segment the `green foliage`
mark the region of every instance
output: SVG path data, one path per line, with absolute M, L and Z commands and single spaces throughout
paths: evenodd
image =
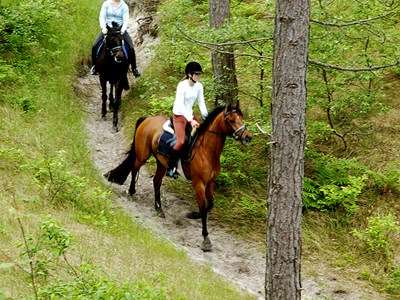
M 121 282 L 111 279 L 104 275 L 99 275 L 96 267 L 89 264 L 82 264 L 75 274 L 70 280 L 58 280 L 41 288 L 39 294 L 42 299 L 63 299 L 67 300 L 84 299 L 116 299 L 120 300 L 147 299 L 169 299 L 168 294 L 163 281 L 164 274 L 155 275 L 151 277 L 141 279 L 135 282 L 131 282 L 127 281 Z
M 357 229 L 353 230 L 353 235 L 363 242 L 364 247 L 367 252 L 369 252 L 380 255 L 384 258 L 391 260 L 392 258 L 392 252 L 394 248 L 396 237 L 400 232 L 400 227 L 397 221 L 396 216 L 392 213 L 387 214 L 389 215 L 381 216 L 380 215 L 369 217 L 368 220 L 368 225 L 366 229 L 362 231 L 358 231 Z
M 9 64 L 4 60 L 0 58 L 0 90 L 2 89 L 3 85 L 7 82 L 14 82 L 18 81 L 19 77 L 18 74 L 11 64 Z M 0 103 L 5 99 L 1 98 L 0 98 Z M 1 42 L 0 44 L 1 46 Z M 0 51 L 1 53 L 1 49 Z
M 221 170 L 220 174 L 219 175 L 216 180 L 216 186 L 218 190 L 222 192 L 227 191 L 229 191 L 234 185 L 234 181 L 231 177 L 231 173 L 229 171 Z
M 388 165 L 388 169 L 386 172 L 387 182 L 389 186 L 395 190 L 400 191 L 400 162 L 399 160 L 395 160 Z
M 239 42 L 263 37 L 272 38 L 273 28 L 273 18 L 270 17 L 268 26 L 265 25 L 266 19 L 259 19 L 265 10 L 259 10 L 259 6 L 265 2 L 240 3 L 232 6 L 231 11 L 232 17 L 229 24 L 218 29 L 210 29 L 207 2 L 186 0 L 187 1 L 169 1 L 160 7 L 161 22 L 160 31 L 163 42 L 156 50 L 156 58 L 163 68 L 169 72 L 182 74 L 185 64 L 191 60 L 199 61 L 203 68 L 205 74 L 211 74 L 212 70 L 208 51 L 203 50 L 209 48 L 211 43 Z M 236 65 L 240 65 L 240 71 L 237 76 L 254 76 L 256 69 L 260 75 L 263 71 L 263 78 L 252 80 L 245 80 L 239 91 L 244 95 L 255 95 L 251 97 L 259 102 L 263 102 L 270 94 L 265 92 L 261 93 L 260 86 L 266 89 L 271 77 L 271 68 L 267 63 L 246 57 L 237 56 L 235 60 Z M 223 51 L 233 51 L 249 53 L 251 55 L 262 55 L 272 57 L 272 42 L 260 40 L 248 47 L 247 43 L 218 47 Z M 225 86 L 220 86 L 214 81 L 203 78 L 206 87 L 205 92 L 210 99 L 214 99 L 216 94 L 224 90 Z M 193 39 L 200 43 L 193 43 Z
M 342 178 L 342 182 L 337 184 L 328 184 L 317 186 L 317 183 L 308 178 L 305 179 L 303 195 L 304 197 L 304 205 L 306 209 L 312 208 L 324 212 L 343 210 L 350 215 L 354 214 L 359 208 L 357 204 L 357 197 L 361 192 L 364 187 L 364 183 L 367 178 L 365 175 L 361 177 L 355 177 L 350 175 L 346 178 Z
M 386 286 L 386 291 L 393 294 L 400 293 L 400 267 L 396 269 L 391 275 L 390 283 Z
M 25 160 L 26 159 L 25 154 L 21 149 L 16 149 L 12 147 L 11 148 L 6 145 L 2 145 L 0 148 L 0 160 L 2 163 L 0 166 L 0 170 L 6 170 L 10 172 L 17 172 L 18 170 L 18 166 L 20 166 Z
M 366 185 L 366 182 L 369 177 L 370 171 L 353 160 L 339 159 L 332 157 L 320 155 L 315 155 L 313 159 L 312 173 L 314 178 L 306 176 L 304 180 L 303 196 L 304 206 L 307 209 L 316 209 L 323 212 L 327 212 L 339 210 L 343 210 L 346 214 L 351 215 L 355 213 L 359 208 L 357 202 L 357 198 L 361 193 Z
M 29 236 L 23 241 L 17 244 L 21 249 L 20 258 L 17 264 L 27 269 L 30 274 L 36 281 L 40 280 L 43 285 L 51 274 L 51 270 L 54 269 L 66 252 L 72 245 L 72 237 L 68 232 L 49 216 L 39 225 L 39 230 L 33 235 Z
M 332 130 L 326 122 L 316 121 L 315 121 L 310 124 L 308 124 L 307 129 L 307 146 L 312 147 L 310 148 L 315 148 L 317 142 L 325 142 L 332 138 Z
M 166 87 L 163 83 L 156 79 L 145 79 L 138 82 L 139 87 L 136 87 L 141 89 L 142 93 L 140 94 L 140 98 L 144 100 L 148 100 L 146 99 L 150 97 L 156 93 L 159 93 L 165 91 Z
M 35 176 L 35 181 L 42 190 L 47 193 L 51 203 L 59 205 L 64 205 L 68 203 L 78 208 L 85 214 L 84 219 L 89 221 L 94 224 L 108 228 L 118 229 L 114 215 L 114 209 L 109 200 L 111 192 L 100 187 L 95 187 L 84 177 L 78 176 L 71 171 L 66 161 L 65 155 L 65 151 L 59 151 L 52 157 L 39 160 L 32 166 L 28 165 L 24 167 L 36 169 Z
M 264 219 L 267 213 L 266 210 L 266 198 L 261 200 L 262 199 L 254 199 L 253 197 L 244 195 L 237 199 L 233 199 L 232 203 L 234 206 L 233 210 L 234 212 L 238 212 L 240 213 L 245 212 L 246 217 L 248 217 L 258 219 Z
M 399 42 L 396 26 L 397 20 L 395 16 L 399 14 L 399 8 L 394 2 L 384 3 L 378 0 L 368 1 L 369 2 L 317 1 L 312 3 L 309 54 L 310 59 L 335 66 L 358 69 L 390 64 L 398 60 L 398 52 L 395 45 Z M 384 89 L 381 71 L 367 72 L 345 72 L 328 68 L 317 67 L 311 64 L 309 69 L 308 106 L 314 107 L 315 112 L 317 107 L 323 112 L 323 117 L 313 118 L 326 123 L 326 110 L 330 110 L 331 125 L 339 134 L 346 135 L 346 139 L 353 139 L 348 133 L 355 133 L 359 135 L 369 133 L 370 124 L 364 121 L 376 112 L 383 112 L 387 108 L 381 103 Z M 313 130 L 308 136 L 313 140 Z
M 17 245 L 21 248 L 20 259 L 15 263 L 4 263 L 0 264 L 0 268 L 12 268 L 17 265 L 21 268 L 26 269 L 35 284 L 34 288 L 40 299 L 127 299 L 169 299 L 163 280 L 164 276 L 163 274 L 148 277 L 144 277 L 133 283 L 128 281 L 122 282 L 112 279 L 104 275 L 99 275 L 98 267 L 85 263 L 81 264 L 79 268 L 75 269 L 68 261 L 66 255 L 68 251 L 74 247 L 74 243 L 71 234 L 49 216 L 40 223 L 38 231 L 34 234 L 28 237 Z M 59 266 L 63 266 L 65 270 L 64 278 L 61 280 L 54 274 Z
M 2 26 L 0 32 L 0 41 L 2 41 L 3 49 L 4 50 L 18 56 L 20 58 L 29 58 L 29 55 L 25 56 L 24 55 L 28 54 L 31 47 L 36 47 L 38 43 L 49 45 L 53 40 L 52 35 L 54 34 L 53 29 L 49 25 L 60 17 L 58 10 L 59 5 L 58 1 L 46 0 L 47 1 L 37 0 L 32 0 L 28 1 L 20 1 L 17 6 L 0 6 L 0 18 Z
M 155 97 L 152 97 L 148 100 L 150 105 L 150 109 L 148 111 L 149 115 L 155 115 L 162 114 L 167 116 L 171 115 L 171 113 L 173 105 L 175 98 L 171 96 L 172 97 L 164 97 L 160 99 Z

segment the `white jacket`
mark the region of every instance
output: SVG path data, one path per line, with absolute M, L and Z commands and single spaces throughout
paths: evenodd
M 176 115 L 183 115 L 189 123 L 193 118 L 193 108 L 194 104 L 197 100 L 199 108 L 203 118 L 205 118 L 208 114 L 208 112 L 205 103 L 202 84 L 200 82 L 196 82 L 193 86 L 190 86 L 188 78 L 178 84 L 176 91 L 176 96 L 172 112 Z

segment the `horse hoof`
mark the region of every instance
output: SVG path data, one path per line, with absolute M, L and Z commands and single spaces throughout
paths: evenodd
M 199 219 L 201 218 L 201 214 L 200 213 L 196 211 L 193 211 L 186 214 L 187 218 L 192 219 Z
M 106 121 L 106 116 L 104 115 L 102 115 L 101 119 L 102 121 Z
M 201 247 L 201 248 L 204 252 L 208 252 L 212 251 L 212 245 L 210 240 L 207 235 L 207 237 L 203 240 Z
M 165 219 L 165 215 L 163 211 L 161 210 L 157 212 L 157 217 L 164 219 Z
M 118 126 L 113 126 L 113 132 L 116 133 L 119 131 Z

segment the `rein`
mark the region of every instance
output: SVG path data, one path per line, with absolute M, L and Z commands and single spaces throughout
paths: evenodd
M 246 129 L 245 125 L 243 125 L 236 130 L 234 130 L 227 120 L 227 117 L 229 114 L 237 112 L 237 110 L 234 110 L 227 112 L 225 108 L 224 115 L 224 120 L 228 130 L 232 131 L 232 133 L 228 134 L 227 134 L 222 131 L 219 132 L 210 130 L 207 129 L 202 135 L 202 139 L 199 145 L 196 150 L 191 156 L 190 160 L 193 160 L 195 155 L 197 151 L 203 143 L 205 138 L 205 133 L 207 132 L 218 135 L 223 136 L 229 136 L 234 138 L 234 140 L 238 141 L 241 137 Z
M 119 60 L 116 55 L 117 52 L 122 51 L 126 57 L 127 55 L 125 52 L 124 43 L 124 39 L 121 40 L 122 45 L 118 46 L 116 46 L 112 48 L 111 49 L 107 47 L 107 35 L 105 35 L 103 41 L 103 42 L 106 46 L 106 47 L 110 54 L 114 59 L 115 62 L 117 63 L 121 63 L 122 61 L 123 60 Z M 120 31 L 116 31 L 115 33 L 114 31 L 114 35 L 116 35 L 120 34 Z
M 225 134 L 223 131 L 219 132 L 208 130 L 205 131 L 208 132 L 219 135 L 225 135 L 233 137 L 235 140 L 239 140 L 243 133 L 246 129 L 245 125 L 243 125 L 236 130 L 235 131 L 227 120 L 227 117 L 229 114 L 237 112 L 237 110 L 234 110 L 227 112 L 225 109 L 224 114 L 224 120 L 228 130 L 232 131 L 232 133 L 230 134 Z

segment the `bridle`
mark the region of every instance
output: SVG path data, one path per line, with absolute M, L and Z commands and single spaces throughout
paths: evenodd
M 229 111 L 228 112 L 225 108 L 224 113 L 224 120 L 228 130 L 232 131 L 232 132 L 229 136 L 233 137 L 236 141 L 240 140 L 244 133 L 244 132 L 246 129 L 245 125 L 243 125 L 236 130 L 232 127 L 227 119 L 227 117 L 229 114 L 237 112 L 237 110 L 236 109 Z
M 232 113 L 239 112 L 235 109 L 228 111 L 225 107 L 224 114 L 224 119 L 227 129 L 232 132 L 229 134 L 227 134 L 223 132 L 218 132 L 210 130 L 206 130 L 206 132 L 212 133 L 214 134 L 223 136 L 224 135 L 228 136 L 233 137 L 235 141 L 240 141 L 246 129 L 245 125 L 243 125 L 236 130 L 232 127 L 227 119 L 227 116 Z M 200 145 L 204 142 L 205 136 L 205 134 L 202 135 L 202 140 L 200 141 Z M 192 155 L 190 160 L 193 160 L 196 152 L 198 151 L 196 150 Z
M 124 40 L 122 37 L 121 42 L 122 44 L 119 46 L 112 47 L 111 49 L 107 47 L 107 49 L 112 57 L 113 57 L 115 62 L 117 63 L 121 63 L 123 61 L 120 56 L 119 58 L 117 55 L 117 53 L 121 51 L 124 52 L 123 46 L 124 44 Z M 116 31 L 111 34 L 114 34 L 116 36 L 121 34 L 121 32 L 120 31 Z M 104 43 L 107 45 L 106 41 L 107 35 L 105 35 L 104 38 Z

